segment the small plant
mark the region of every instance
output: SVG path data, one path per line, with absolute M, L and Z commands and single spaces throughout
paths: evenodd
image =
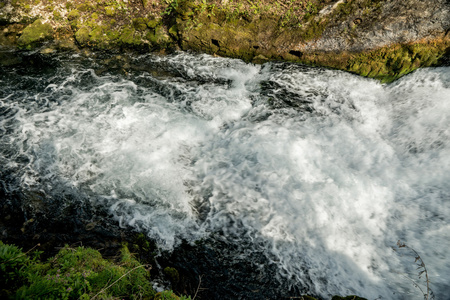
M 317 13 L 318 9 L 317 8 L 314 4 L 313 2 L 309 1 L 308 1 L 305 9 L 307 13 L 313 14 Z
M 170 15 L 178 9 L 178 4 L 179 6 L 178 0 L 164 0 L 167 5 L 168 5 L 166 9 L 162 14 L 163 15 Z
M 414 263 L 417 265 L 418 275 L 419 280 L 420 278 L 421 280 L 424 275 L 425 277 L 426 290 L 422 287 L 415 281 L 412 279 L 408 277 L 407 278 L 412 281 L 413 285 L 420 290 L 423 295 L 425 300 L 430 300 L 435 298 L 434 294 L 430 287 L 430 283 L 428 271 L 425 264 L 423 260 L 416 250 L 408 246 L 403 242 L 399 240 L 398 239 L 397 246 L 398 248 L 410 251 L 410 252 L 415 259 Z M 393 251 L 396 251 L 395 247 Z

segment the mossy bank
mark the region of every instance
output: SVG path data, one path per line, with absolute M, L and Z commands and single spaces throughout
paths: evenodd
M 8 0 L 0 3 L 0 45 L 4 48 L 16 48 L 24 50 L 31 50 L 41 47 L 43 54 L 58 51 L 77 51 L 86 48 L 103 51 L 120 52 L 129 50 L 143 52 L 164 52 L 177 49 L 198 51 L 223 56 L 240 58 L 250 62 L 259 63 L 274 60 L 282 60 L 346 70 L 360 75 L 379 79 L 384 82 L 390 82 L 418 68 L 444 64 L 450 55 L 450 4 L 444 0 L 281 0 L 274 1 L 262 0 L 239 1 L 235 0 L 101 0 L 97 1 L 87 0 L 66 1 L 58 0 Z
M 95 249 L 83 247 L 71 247 L 67 245 L 54 256 L 47 259 L 40 259 L 44 251 L 39 251 L 39 244 L 25 252 L 17 246 L 0 242 L 0 298 L 5 299 L 117 299 L 179 300 L 191 300 L 191 296 L 179 295 L 170 290 L 156 291 L 152 285 L 152 264 L 142 264 L 130 251 L 125 243 L 118 253 L 113 257 L 106 259 Z M 173 280 L 179 280 L 178 270 L 168 267 L 163 270 Z M 331 300 L 367 300 L 353 295 L 344 297 L 334 295 Z M 304 295 L 295 298 L 307 300 L 318 300 L 310 296 Z
M 0 295 L 2 299 L 148 299 L 187 300 L 192 298 L 182 295 L 178 296 L 170 290 L 158 292 L 154 290 L 150 282 L 151 274 L 151 265 L 141 264 L 131 253 L 125 244 L 115 258 L 106 261 L 98 251 L 91 248 L 65 246 L 55 256 L 45 260 L 39 260 L 42 251 L 30 251 L 23 253 L 21 249 L 13 245 L 4 244 L 0 240 L 0 268 L 2 272 L 0 276 Z

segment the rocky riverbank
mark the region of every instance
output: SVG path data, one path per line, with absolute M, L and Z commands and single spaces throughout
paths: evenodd
M 43 54 L 59 51 L 80 51 L 87 49 L 120 53 L 129 50 L 141 52 L 164 52 L 179 49 L 196 51 L 223 56 L 240 58 L 250 62 L 259 63 L 274 60 L 282 60 L 335 68 L 378 79 L 384 82 L 390 82 L 418 68 L 445 64 L 450 54 L 450 3 L 445 0 L 410 0 L 406 1 L 392 0 L 287 0 L 271 1 L 261 0 L 237 1 L 213 0 L 209 1 L 191 0 L 142 1 L 132 0 L 71 1 L 47 0 L 8 0 L 0 4 L 0 44 L 3 49 L 33 50 L 39 47 Z M 2 64 L 11 64 L 15 61 L 2 59 Z

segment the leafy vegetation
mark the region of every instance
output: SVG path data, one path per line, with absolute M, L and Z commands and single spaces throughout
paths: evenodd
M 150 283 L 150 266 L 141 264 L 135 259 L 126 246 L 123 247 L 119 256 L 115 261 L 104 260 L 97 250 L 82 247 L 72 248 L 67 246 L 60 250 L 57 255 L 43 262 L 38 259 L 42 252 L 36 251 L 29 253 L 23 253 L 17 246 L 5 244 L 0 241 L 0 298 L 31 299 L 174 299 L 187 300 L 191 297 L 179 297 L 170 291 L 156 293 Z
M 178 6 L 178 0 L 164 0 L 167 5 L 166 10 L 161 14 L 164 15 L 170 15 L 177 10 Z

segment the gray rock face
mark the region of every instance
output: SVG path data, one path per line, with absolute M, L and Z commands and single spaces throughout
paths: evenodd
M 323 10 L 327 15 L 335 13 L 331 19 L 331 24 L 325 30 L 322 36 L 318 39 L 298 46 L 299 50 L 306 51 L 362 51 L 386 46 L 397 43 L 407 43 L 420 40 L 429 40 L 444 37 L 450 31 L 450 0 L 384 0 L 375 5 L 368 8 L 366 0 L 347 0 L 345 1 L 338 1 Z M 337 2 L 351 6 L 353 11 L 345 16 L 339 15 Z

